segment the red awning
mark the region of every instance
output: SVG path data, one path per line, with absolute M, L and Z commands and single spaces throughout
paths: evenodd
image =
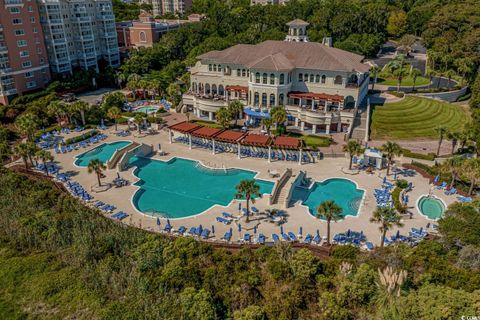
M 237 142 L 246 135 L 244 134 L 246 133 L 236 131 L 228 130 L 226 130 L 216 136 L 216 140 L 221 141 L 233 143 Z
M 227 91 L 231 91 L 244 92 L 248 92 L 248 88 L 247 86 L 233 85 L 229 85 L 225 87 Z
M 273 145 L 274 147 L 283 148 L 294 149 L 298 149 L 301 143 L 301 140 L 297 138 L 284 136 L 280 136 L 275 138 Z
M 192 135 L 205 138 L 211 138 L 215 137 L 219 133 L 223 131 L 223 129 L 207 127 L 199 127 L 201 128 L 194 130 L 196 131 L 191 132 Z
M 267 146 L 270 144 L 270 140 L 271 140 L 269 136 L 254 134 L 248 134 L 242 142 L 242 144 L 260 146 Z
M 293 98 L 311 99 L 318 100 L 322 100 L 336 102 L 342 102 L 344 101 L 344 97 L 339 95 L 333 95 L 321 93 L 303 92 L 293 91 L 288 94 L 288 97 Z
M 170 126 L 169 129 L 183 133 L 189 133 L 196 130 L 197 129 L 201 128 L 202 126 L 195 123 L 186 122 L 182 122 Z

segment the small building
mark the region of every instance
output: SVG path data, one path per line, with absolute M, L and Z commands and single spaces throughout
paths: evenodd
M 376 149 L 370 149 L 366 148 L 364 152 L 364 159 L 365 165 L 372 166 L 380 170 L 386 167 L 386 159 L 381 151 Z

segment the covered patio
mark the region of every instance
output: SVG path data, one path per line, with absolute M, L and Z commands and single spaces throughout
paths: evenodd
M 288 95 L 289 101 L 288 105 L 297 105 L 303 108 L 308 108 L 312 111 L 322 111 L 326 112 L 331 111 L 335 109 L 339 110 L 343 110 L 344 106 L 344 97 L 339 95 L 334 95 L 321 93 L 305 92 L 292 91 Z

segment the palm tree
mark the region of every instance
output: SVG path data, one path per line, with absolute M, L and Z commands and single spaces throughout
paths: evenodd
M 36 153 L 39 149 L 39 148 L 34 142 L 30 141 L 29 141 L 25 144 L 27 144 L 27 155 L 30 162 L 33 167 L 34 165 L 33 159 Z
M 71 105 L 71 110 L 79 113 L 81 117 L 82 124 L 84 127 L 86 123 L 85 118 L 85 111 L 86 111 L 90 108 L 90 104 L 84 101 L 80 100 L 76 101 Z
M 47 167 L 47 162 L 49 162 L 53 161 L 54 158 L 50 152 L 46 150 L 40 149 L 42 150 L 38 150 L 35 154 L 35 159 L 36 157 L 37 161 L 41 161 L 44 164 L 45 168 L 45 172 L 47 176 L 49 175 Z
M 235 126 L 237 126 L 237 120 L 242 117 L 240 116 L 243 112 L 244 107 L 242 103 L 238 100 L 232 100 L 228 105 L 228 109 L 235 121 Z
M 387 176 L 389 175 L 391 164 L 392 166 L 393 162 L 395 156 L 399 156 L 403 153 L 402 149 L 397 143 L 388 141 L 386 143 L 382 145 L 381 150 L 386 154 L 387 162 Z
M 106 168 L 102 161 L 101 161 L 98 159 L 91 159 L 88 165 L 88 173 L 94 173 L 97 175 L 98 185 L 101 186 L 101 176 L 103 172 Z
M 276 106 L 271 108 L 270 115 L 275 124 L 275 129 L 278 129 L 279 124 L 282 124 L 286 122 L 287 120 L 287 114 L 285 108 L 282 106 Z
M 403 79 L 403 69 L 401 68 L 396 70 L 395 70 L 393 74 L 397 79 L 397 92 L 400 92 L 401 83 Z
M 27 140 L 30 141 L 32 140 L 34 132 L 38 129 L 39 124 L 39 120 L 37 116 L 36 116 L 32 113 L 25 113 L 16 118 L 15 125 L 19 131 L 27 136 Z
M 470 186 L 468 194 L 472 195 L 475 185 L 477 180 L 480 179 L 480 158 L 473 158 L 469 159 L 464 162 L 464 166 L 462 168 L 463 173 L 470 181 Z
M 410 75 L 412 78 L 413 82 L 412 91 L 415 91 L 415 86 L 417 78 L 417 77 L 422 75 L 421 71 L 419 69 L 415 68 L 413 68 L 410 73 Z
M 25 169 L 28 170 L 28 158 L 29 152 L 27 143 L 20 143 L 14 147 L 14 154 L 19 157 L 22 158 L 23 161 L 25 166 Z
M 176 105 L 177 98 L 179 94 L 180 90 L 180 86 L 179 85 L 175 83 L 170 83 L 172 84 L 168 85 L 167 90 L 166 88 L 167 94 L 169 99 L 172 104 Z
M 143 79 L 142 79 L 138 81 L 138 86 L 142 89 L 143 95 L 143 96 L 144 101 L 147 97 L 147 90 L 149 86 L 149 82 L 147 80 Z
M 64 103 L 58 100 L 53 100 L 55 101 L 50 102 L 46 109 L 47 115 L 51 117 L 55 117 L 58 124 L 59 123 L 60 125 L 61 119 L 61 118 L 66 116 L 67 112 L 66 111 L 66 107 Z
M 323 201 L 317 208 L 317 212 L 316 217 L 320 219 L 321 218 L 325 219 L 327 223 L 327 244 L 330 244 L 330 224 L 332 220 L 336 221 L 340 220 L 343 216 L 342 215 L 343 209 L 333 201 L 329 200 L 325 201 Z
M 352 168 L 353 157 L 359 155 L 361 151 L 361 145 L 355 140 L 349 140 L 346 145 L 343 146 L 343 151 L 349 153 L 350 160 L 349 163 L 349 170 L 353 169 Z
M 246 201 L 246 220 L 248 223 L 249 219 L 250 205 L 249 207 L 250 201 L 255 204 L 255 197 L 261 197 L 260 188 L 260 187 L 253 178 L 252 180 L 241 180 L 239 184 L 236 187 L 236 191 L 235 198 L 238 199 L 245 199 Z
M 379 75 L 382 69 L 378 66 L 375 66 L 370 69 L 370 72 L 373 77 L 372 88 L 371 90 L 373 91 L 374 89 L 374 87 L 378 79 L 378 75 Z
M 4 142 L 0 141 L 0 167 L 4 160 L 8 159 L 11 155 L 11 149 L 7 142 L 5 140 Z
M 394 226 L 401 227 L 404 225 L 401 221 L 401 216 L 397 213 L 395 209 L 390 207 L 386 207 L 382 208 L 377 208 L 373 213 L 373 215 L 369 222 L 375 223 L 379 223 L 380 225 L 379 229 L 382 233 L 381 238 L 381 247 L 383 247 L 387 231 L 391 229 Z
M 443 142 L 444 136 L 447 131 L 447 127 L 446 129 L 444 126 L 440 126 L 436 128 L 437 133 L 439 134 L 439 138 L 437 151 L 436 155 L 439 156 L 442 142 Z
M 224 107 L 222 107 L 217 111 L 216 115 L 216 119 L 218 123 L 219 124 L 224 128 L 228 128 L 230 124 L 232 117 L 232 116 L 228 109 Z
M 115 131 L 117 131 L 117 123 L 119 118 L 120 120 L 121 116 L 121 110 L 117 107 L 112 107 L 108 109 L 107 113 L 107 117 L 113 120 L 114 120 L 115 124 Z
M 452 146 L 451 153 L 453 155 L 459 139 L 460 139 L 461 135 L 460 132 L 450 131 L 448 131 L 447 134 L 447 139 L 451 141 L 452 142 Z
M 268 135 L 270 135 L 270 131 L 272 124 L 273 126 L 273 121 L 271 117 L 268 118 L 265 118 L 261 120 L 261 125 L 262 123 L 263 127 L 264 125 Z
M 466 76 L 472 72 L 474 64 L 472 59 L 470 58 L 460 58 L 455 61 L 455 64 L 459 73 L 461 73 L 462 77 L 462 85 L 465 81 Z
M 131 90 L 133 98 L 135 99 L 136 97 L 135 92 L 136 94 L 136 89 L 138 88 L 141 77 L 137 74 L 134 73 L 129 76 L 127 80 L 127 89 Z
M 454 187 L 457 177 L 463 165 L 465 158 L 457 155 L 447 159 L 443 164 L 442 167 L 442 171 L 450 173 L 452 178 L 451 177 L 451 182 L 449 188 L 450 188 Z
M 141 114 L 137 113 L 134 117 L 134 121 L 136 125 L 137 123 L 138 133 L 141 134 L 141 125 L 143 124 L 144 120 L 144 116 Z
M 452 77 L 454 77 L 456 74 L 454 70 L 450 69 L 446 71 L 445 76 L 447 77 L 448 81 L 448 88 L 450 88 L 451 81 Z

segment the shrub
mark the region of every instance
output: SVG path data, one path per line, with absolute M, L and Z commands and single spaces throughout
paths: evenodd
M 38 131 L 34 134 L 34 138 L 35 140 L 40 138 L 43 133 L 50 133 L 56 130 L 57 131 L 59 131 L 63 128 L 59 125 L 55 125 Z
M 402 214 L 406 213 L 406 206 L 403 205 L 400 200 L 400 194 L 403 188 L 397 187 L 393 190 L 392 195 L 392 197 L 394 201 L 394 206 L 397 211 Z
M 83 134 L 66 140 L 65 143 L 68 145 L 80 142 L 94 136 L 98 135 L 100 133 L 96 130 L 92 130 Z
M 393 91 L 389 91 L 388 93 L 396 97 L 403 98 L 405 94 L 402 92 Z
M 408 181 L 403 179 L 399 179 L 398 181 L 397 179 L 396 186 L 401 189 L 405 189 L 408 185 Z
M 332 257 L 338 258 L 343 260 L 346 259 L 356 259 L 357 256 L 360 252 L 359 248 L 349 245 L 343 245 L 341 246 L 334 246 L 334 247 L 331 253 Z
M 406 149 L 402 149 L 403 153 L 404 156 L 412 158 L 425 160 L 434 161 L 436 157 L 435 153 L 422 154 L 413 152 L 410 150 Z

